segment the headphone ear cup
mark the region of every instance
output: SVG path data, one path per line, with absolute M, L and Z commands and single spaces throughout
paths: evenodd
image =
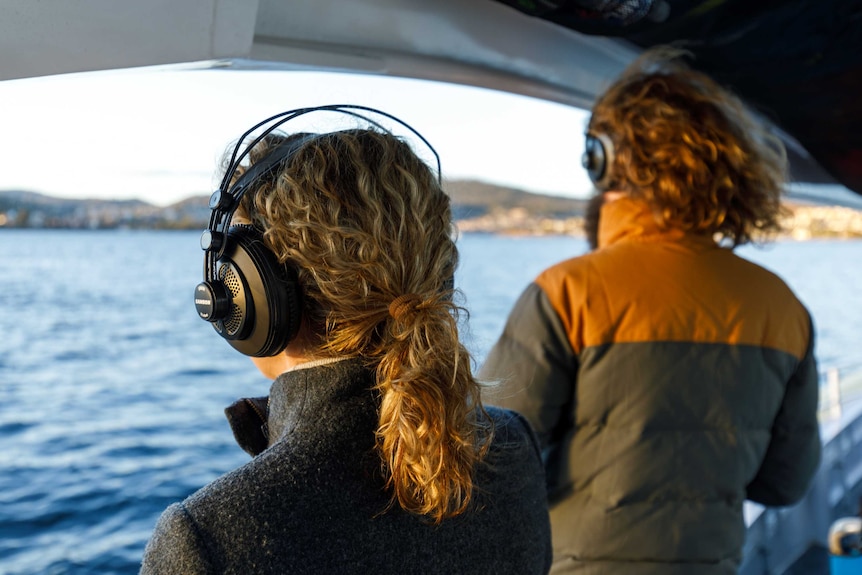
M 262 234 L 252 226 L 241 225 L 229 227 L 224 255 L 218 262 L 218 278 L 231 292 L 231 307 L 226 317 L 214 324 L 215 329 L 233 347 L 245 355 L 260 357 L 272 356 L 281 352 L 296 335 L 300 324 L 300 292 L 295 271 L 292 267 L 280 263 L 274 254 L 264 244 Z
M 582 164 L 594 185 L 600 190 L 604 191 L 608 189 L 612 178 L 612 171 L 614 160 L 614 149 L 612 140 L 604 133 L 586 132 L 585 147 L 582 159 Z

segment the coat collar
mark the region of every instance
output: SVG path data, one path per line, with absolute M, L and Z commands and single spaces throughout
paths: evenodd
M 363 406 L 361 410 L 374 412 L 371 389 L 374 384 L 373 371 L 369 370 L 361 359 L 347 359 L 339 361 L 320 362 L 284 373 L 273 381 L 269 396 L 239 399 L 224 410 L 237 442 L 244 451 L 254 456 L 294 430 L 300 422 L 315 420 L 317 425 L 324 426 L 339 418 L 333 414 L 353 406 Z
M 701 234 L 695 234 L 678 229 L 662 227 L 656 219 L 650 206 L 644 201 L 629 197 L 623 197 L 603 204 L 600 211 L 598 241 L 599 248 L 604 248 L 623 241 L 679 241 L 683 240 L 687 243 L 715 246 L 715 242 L 709 235 Z

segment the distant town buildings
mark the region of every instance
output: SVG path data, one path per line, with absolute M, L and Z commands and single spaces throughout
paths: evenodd
M 862 211 L 845 207 L 833 206 L 797 206 L 790 209 L 791 214 L 782 222 L 788 234 L 794 239 L 803 240 L 820 237 L 849 238 L 862 238 Z
M 494 233 L 510 235 L 565 235 L 580 236 L 584 234 L 584 216 L 576 215 L 568 217 L 551 217 L 533 214 L 523 207 L 517 207 L 508 209 L 495 210 L 477 217 L 456 220 L 456 224 L 460 232 L 465 233 L 477 232 L 484 233 Z
M 29 192 L 14 191 L 10 192 L 0 192 L 0 228 L 93 229 L 195 229 L 205 227 L 209 218 L 208 197 L 197 197 L 166 207 L 160 207 L 138 200 L 78 200 L 55 198 Z
M 583 229 L 584 220 L 582 216 L 562 217 L 546 217 L 533 214 L 524 208 L 516 207 L 503 210 L 492 211 L 477 217 L 462 219 L 457 222 L 458 229 L 464 233 L 476 232 L 512 235 L 567 235 L 580 236 L 584 234 Z M 782 219 L 783 232 L 779 237 L 799 240 L 806 240 L 814 238 L 862 238 L 862 211 L 844 207 L 804 205 L 787 205 L 788 215 Z
M 197 196 L 167 207 L 161 207 L 138 201 L 76 200 L 53 198 L 29 192 L 0 192 L 0 228 L 119 229 L 204 229 L 209 219 L 208 196 Z M 544 196 L 473 182 L 450 182 L 447 188 L 453 198 L 453 211 L 459 231 L 463 233 L 482 233 L 529 236 L 542 235 L 583 235 L 583 200 Z M 862 210 L 836 206 L 789 204 L 783 223 L 785 231 L 782 237 L 803 240 L 815 238 L 862 238 Z

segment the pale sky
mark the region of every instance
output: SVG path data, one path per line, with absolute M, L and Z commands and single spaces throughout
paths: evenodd
M 0 82 L 0 157 L 0 190 L 22 189 L 54 196 L 82 198 L 136 198 L 163 206 L 190 196 L 210 193 L 217 183 L 215 175 L 222 152 L 249 127 L 272 114 L 295 108 L 328 104 L 356 104 L 375 107 L 399 117 L 421 132 L 440 153 L 444 178 L 477 179 L 541 193 L 586 197 L 592 188 L 580 164 L 584 128 L 588 117 L 585 111 L 540 100 L 487 90 L 414 80 L 319 72 L 203 70 L 149 68 L 134 70 L 88 73 Z M 334 125 L 332 114 L 305 116 L 311 124 L 290 123 L 284 127 L 317 131 L 356 126 L 347 118 Z M 420 146 L 414 148 L 426 158 Z

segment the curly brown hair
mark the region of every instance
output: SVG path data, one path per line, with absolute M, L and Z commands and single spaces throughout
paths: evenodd
M 780 230 L 779 218 L 782 213 L 780 199 L 788 173 L 786 154 L 782 141 L 751 114 L 737 97 L 704 74 L 689 67 L 683 60 L 688 53 L 665 46 L 646 51 L 596 100 L 587 131 L 609 135 L 615 148 L 610 183 L 604 188 L 623 191 L 650 204 L 659 223 L 666 227 L 716 236 L 737 246 Z
M 292 137 L 304 140 L 278 173 L 260 180 L 243 197 L 238 212 L 263 231 L 266 244 L 281 260 L 296 266 L 304 299 L 303 319 L 315 339 L 311 343 L 315 357 L 359 357 L 375 368 L 380 399 L 377 448 L 393 499 L 404 509 L 438 522 L 466 511 L 473 495 L 475 470 L 486 452 L 493 431 L 480 399 L 480 386 L 472 375 L 470 354 L 459 341 L 458 322 L 465 310 L 455 303 L 452 280 L 458 260 L 449 200 L 436 175 L 402 140 L 382 131 L 359 129 L 315 135 L 270 135 L 250 152 L 250 166 Z M 391 313 L 390 305 L 413 297 L 413 304 Z M 237 170 L 234 180 L 247 168 Z

